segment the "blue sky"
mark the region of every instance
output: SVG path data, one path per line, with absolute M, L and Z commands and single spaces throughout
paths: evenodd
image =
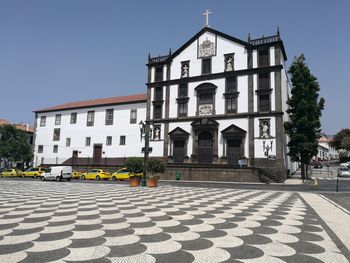
M 127 0 L 0 0 L 0 117 L 15 122 L 33 123 L 34 117 L 33 110 L 66 102 L 140 93 L 146 92 L 147 69 L 145 65 L 149 51 L 153 55 L 166 54 L 170 47 L 174 51 L 205 26 L 203 12 L 207 9 L 212 11 L 209 21 L 210 27 L 246 41 L 249 31 L 253 38 L 276 33 L 279 25 L 288 57 L 287 66 L 292 62 L 294 56 L 304 53 L 308 64 L 313 74 L 318 78 L 321 89 L 320 95 L 325 98 L 326 102 L 322 118 L 322 130 L 329 134 L 334 134 L 343 128 L 350 128 L 349 106 L 350 98 L 349 71 L 350 51 L 349 45 L 350 41 L 350 1 L 345 0 L 325 1 L 286 1 L 270 0 L 262 1 L 224 0 L 218 1 L 200 0 L 179 0 L 175 1 L 155 0 Z

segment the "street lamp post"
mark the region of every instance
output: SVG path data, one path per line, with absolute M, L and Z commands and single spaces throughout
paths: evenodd
M 149 143 L 150 125 L 146 120 L 146 124 L 142 121 L 140 121 L 139 126 L 140 130 L 140 134 L 141 142 L 144 134 L 145 143 L 144 150 L 144 159 L 143 176 L 141 182 L 141 186 L 146 186 L 147 174 L 147 164 L 149 156 L 149 148 L 150 150 Z

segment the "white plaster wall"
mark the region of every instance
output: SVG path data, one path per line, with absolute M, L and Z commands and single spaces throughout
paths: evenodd
M 255 118 L 254 121 L 254 133 L 255 135 L 254 140 L 255 154 L 255 158 L 266 158 L 265 154 L 264 156 L 263 145 L 263 141 L 260 137 L 260 130 L 259 123 L 259 119 L 270 119 L 270 134 L 272 137 L 276 137 L 276 125 L 275 118 L 271 116 L 272 117 L 266 116 L 268 117 L 260 118 Z M 273 139 L 273 146 L 272 151 L 269 152 L 269 155 L 276 155 L 276 141 L 277 140 Z
M 275 72 L 271 72 L 270 75 L 270 87 L 272 90 L 270 95 L 270 99 L 271 111 L 275 111 L 276 107 L 275 102 Z
M 274 66 L 275 64 L 275 49 L 272 45 L 272 48 L 271 46 L 269 50 L 270 56 L 270 66 Z
M 258 105 L 257 107 L 258 101 L 258 97 L 255 91 L 257 90 L 258 80 L 258 76 L 259 75 L 255 74 L 253 76 L 253 89 L 254 105 L 254 112 L 257 112 L 258 110 Z
M 239 113 L 248 112 L 248 76 L 238 76 L 237 78 L 238 90 L 239 94 L 238 99 L 238 105 L 237 112 Z
M 94 107 L 82 109 L 68 110 L 54 112 L 38 113 L 36 135 L 35 142 L 34 159 L 40 160 L 42 157 L 52 159 L 64 160 L 70 158 L 73 150 L 79 151 L 79 157 L 93 157 L 93 144 L 102 144 L 104 153 L 102 157 L 115 157 L 142 156 L 141 151 L 144 142 L 140 142 L 140 132 L 138 122 L 141 120 L 145 121 L 146 107 L 146 103 L 117 105 L 102 107 Z M 105 115 L 106 109 L 114 108 L 114 121 L 113 125 L 105 125 Z M 87 117 L 87 112 L 95 110 L 94 126 L 90 127 L 86 127 Z M 130 124 L 130 109 L 137 109 L 137 120 L 135 124 Z M 53 141 L 53 132 L 55 128 L 61 128 L 60 141 Z M 77 124 L 70 124 L 70 117 L 72 112 L 77 112 Z M 55 114 L 62 114 L 61 121 L 61 125 L 55 125 Z M 46 116 L 46 126 L 40 127 L 40 116 Z M 126 135 L 126 145 L 119 145 L 120 136 Z M 112 146 L 106 146 L 106 136 L 112 136 Z M 85 146 L 85 137 L 91 137 L 91 146 Z M 38 145 L 43 145 L 44 149 L 43 153 L 38 153 Z M 66 147 L 66 138 L 71 138 L 71 145 Z M 53 153 L 53 145 L 58 145 L 58 153 Z
M 258 54 L 257 50 L 253 50 L 252 54 L 253 52 L 253 68 L 256 68 L 258 66 L 257 62 L 258 58 Z
M 245 48 L 241 45 L 218 36 L 217 39 L 217 55 L 212 57 L 212 73 L 218 73 L 224 71 L 224 54 L 235 53 L 234 58 L 234 66 L 235 70 L 246 69 L 247 67 L 247 53 Z M 181 78 L 181 62 L 190 60 L 190 66 L 189 77 L 201 75 L 201 59 L 197 59 L 197 48 L 198 42 L 195 40 L 177 56 L 173 60 L 171 67 L 171 79 L 177 79 Z M 200 44 L 207 39 L 215 43 L 215 35 L 209 32 L 205 32 L 204 34 L 199 37 L 199 44 Z

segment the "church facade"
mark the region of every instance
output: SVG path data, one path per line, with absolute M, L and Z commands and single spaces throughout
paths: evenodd
M 174 174 L 179 171 L 184 174 L 184 179 L 195 180 L 255 181 L 258 177 L 256 171 L 269 170 L 277 176 L 276 181 L 282 181 L 289 172 L 293 172 L 294 167 L 287 155 L 288 138 L 284 131 L 283 124 L 288 117 L 286 111 L 290 88 L 285 66 L 286 55 L 283 43 L 278 31 L 276 35 L 243 41 L 206 26 L 177 50 L 164 56 L 152 57 L 149 54 L 147 66 L 148 72 L 147 93 L 143 94 L 64 104 L 36 111 L 36 125 L 34 159 L 37 165 L 65 164 L 87 166 L 113 167 L 122 166 L 126 158 L 133 156 L 143 157 L 144 138 L 140 133 L 139 122 L 144 122 L 149 133 L 150 158 L 161 158 L 167 163 L 166 179 L 175 179 Z
M 238 167 L 243 165 L 247 167 L 266 167 L 279 172 L 282 178 L 293 169 L 287 153 L 287 146 L 288 139 L 283 128 L 283 123 L 287 117 L 286 111 L 287 107 L 286 102 L 290 93 L 290 89 L 284 63 L 287 59 L 283 43 L 278 32 L 272 36 L 244 41 L 225 34 L 209 27 L 205 27 L 176 51 L 167 55 L 148 58 L 147 107 L 147 122 L 153 126 L 158 131 L 151 136 L 152 155 L 164 156 L 168 163 L 178 167 L 192 166 L 199 167 Z

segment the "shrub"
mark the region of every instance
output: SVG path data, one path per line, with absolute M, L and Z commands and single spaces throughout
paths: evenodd
M 156 174 L 164 173 L 165 171 L 165 166 L 163 162 L 157 159 L 150 159 L 148 162 L 148 169 L 150 172 L 149 178 L 158 178 L 159 180 L 159 176 L 157 174 L 156 176 L 153 174 L 158 173 Z
M 143 172 L 143 158 L 139 157 L 129 157 L 125 163 L 125 166 L 130 172 L 134 174 L 141 173 Z

